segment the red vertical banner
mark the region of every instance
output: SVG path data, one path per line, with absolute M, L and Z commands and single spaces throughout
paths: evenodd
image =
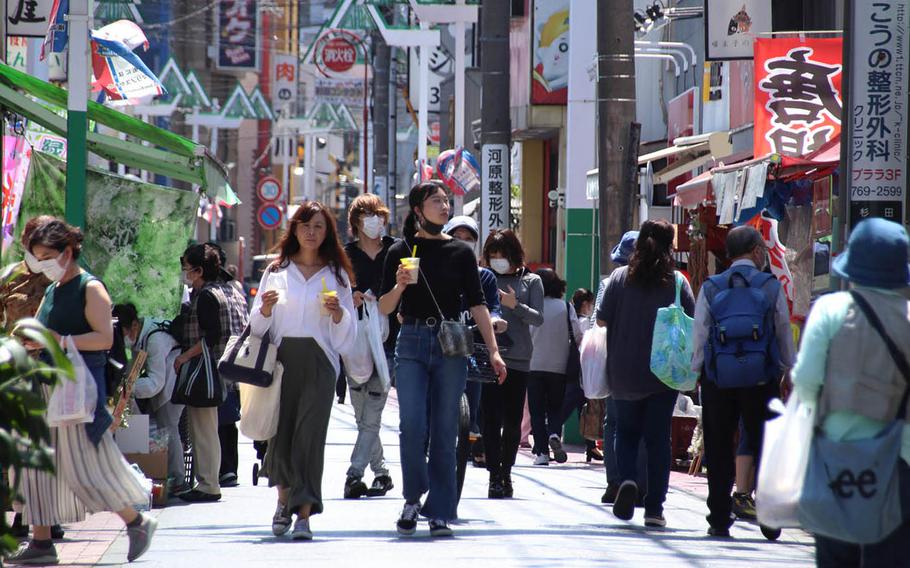
M 771 153 L 799 157 L 814 151 L 840 135 L 842 110 L 842 38 L 759 38 L 755 42 L 754 156 L 761 156 Z

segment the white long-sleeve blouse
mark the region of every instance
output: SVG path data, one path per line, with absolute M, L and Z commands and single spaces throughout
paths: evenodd
M 260 282 L 259 293 L 253 303 L 250 319 L 251 332 L 261 338 L 268 331 L 272 343 L 279 345 L 284 337 L 312 337 L 325 353 L 337 373 L 340 369 L 340 354 L 349 352 L 355 345 L 357 335 L 356 320 L 350 284 L 344 273 L 344 284 L 339 284 L 334 272 L 328 265 L 307 280 L 292 261 L 288 266 L 273 272 L 267 269 Z M 273 307 L 271 318 L 261 314 L 261 295 L 269 290 L 269 278 L 286 279 L 286 292 L 282 290 L 283 301 Z M 328 289 L 336 291 L 343 314 L 340 322 L 336 324 L 331 317 L 321 315 L 320 310 L 321 303 L 320 294 L 323 290 L 323 278 Z

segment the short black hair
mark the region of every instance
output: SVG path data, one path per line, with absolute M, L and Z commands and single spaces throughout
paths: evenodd
M 203 279 L 207 282 L 219 280 L 221 264 L 220 257 L 218 250 L 209 244 L 196 244 L 188 247 L 181 258 L 181 264 L 194 268 L 198 268 L 202 269 L 203 275 Z
M 136 306 L 132 303 L 124 303 L 122 304 L 118 304 L 113 307 L 112 314 L 118 321 L 122 329 L 124 329 L 130 326 L 139 319 L 138 316 L 138 312 Z
M 545 297 L 560 299 L 564 297 L 566 291 L 567 285 L 566 281 L 561 279 L 557 273 L 553 269 L 547 268 L 540 268 L 535 273 L 541 278 L 544 290 Z
M 764 246 L 764 240 L 760 232 L 752 226 L 741 226 L 730 230 L 726 238 L 726 247 L 728 258 L 733 259 L 744 256 L 750 253 L 760 246 Z
M 572 300 L 573 305 L 578 313 L 579 312 L 582 304 L 586 302 L 589 302 L 593 304 L 595 300 L 595 296 L 593 292 L 587 289 L 583 288 L 579 288 L 573 293 Z

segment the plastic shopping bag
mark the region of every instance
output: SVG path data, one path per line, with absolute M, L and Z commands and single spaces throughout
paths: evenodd
M 603 327 L 595 327 L 584 333 L 580 349 L 580 357 L 582 373 L 582 388 L 587 399 L 602 399 L 609 396 L 606 371 L 607 359 L 607 329 Z
M 281 386 L 283 371 L 282 363 L 278 362 L 275 367 L 272 384 L 267 387 L 260 387 L 245 383 L 239 383 L 241 406 L 241 415 L 239 429 L 244 435 L 253 440 L 270 440 L 277 432 L 279 417 Z
M 797 399 L 796 393 L 792 393 L 785 407 L 778 399 L 772 400 L 768 407 L 782 415 L 765 423 L 763 444 L 756 488 L 756 504 L 759 523 L 766 526 L 776 528 L 801 526 L 798 513 L 799 502 L 807 469 L 815 417 L 815 410 Z
M 680 296 L 683 277 L 677 272 L 675 301 L 670 306 L 658 309 L 652 339 L 650 366 L 652 373 L 665 384 L 671 388 L 680 391 L 689 391 L 694 390 L 699 374 L 691 369 L 693 350 L 692 331 L 694 320 L 686 314 L 680 303 Z
M 373 359 L 371 351 L 368 347 L 369 343 L 369 321 L 367 315 L 367 303 L 365 300 L 364 305 L 364 317 L 357 322 L 357 337 L 352 349 L 348 352 L 341 354 L 344 365 L 345 374 L 358 384 L 363 384 L 369 381 L 373 375 L 374 367 Z
M 75 345 L 71 336 L 65 336 L 64 341 L 64 349 L 74 371 L 73 379 L 61 378 L 53 388 L 48 401 L 47 420 L 49 426 L 55 427 L 92 422 L 98 400 L 97 386 L 94 379 Z
M 383 343 L 389 332 L 388 325 L 388 318 L 380 312 L 377 300 L 368 300 L 364 303 L 366 316 L 364 328 L 367 327 L 367 338 L 369 342 L 369 352 L 372 356 L 375 373 L 379 376 L 384 392 L 388 392 L 391 387 L 390 373 Z

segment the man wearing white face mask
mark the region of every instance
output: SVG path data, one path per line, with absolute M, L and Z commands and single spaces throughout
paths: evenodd
M 384 460 L 383 449 L 379 436 L 382 414 L 388 394 L 376 372 L 366 383 L 361 384 L 347 376 L 347 382 L 358 428 L 358 436 L 352 454 L 344 490 L 344 498 L 355 499 L 365 496 L 383 496 L 394 487 Z M 366 301 L 376 301 L 379 295 L 382 277 L 382 270 L 388 250 L 397 240 L 383 235 L 390 211 L 376 195 L 365 194 L 358 197 L 352 202 L 348 216 L 348 225 L 355 239 L 345 246 L 345 251 L 351 261 L 357 284 L 352 288 L 354 304 L 358 309 L 359 320 L 363 318 L 362 304 Z M 389 335 L 385 345 L 386 356 L 391 360 L 399 327 L 398 321 L 394 314 L 389 319 Z M 369 489 L 361 479 L 368 464 L 375 477 Z M 394 364 L 389 364 L 390 372 L 394 372 Z M 370 349 L 366 344 L 357 349 Z
M 191 489 L 185 481 L 185 471 L 184 452 L 179 431 L 179 420 L 185 406 L 172 404 L 171 399 L 177 376 L 174 363 L 180 353 L 179 344 L 171 334 L 165 322 L 148 318 L 139 318 L 135 304 L 117 304 L 112 313 L 118 319 L 126 347 L 134 352 L 145 351 L 147 355 L 145 369 L 134 385 L 133 396 L 137 399 L 148 401 L 150 413 L 159 429 L 168 432 L 168 464 L 169 494 L 178 495 Z

